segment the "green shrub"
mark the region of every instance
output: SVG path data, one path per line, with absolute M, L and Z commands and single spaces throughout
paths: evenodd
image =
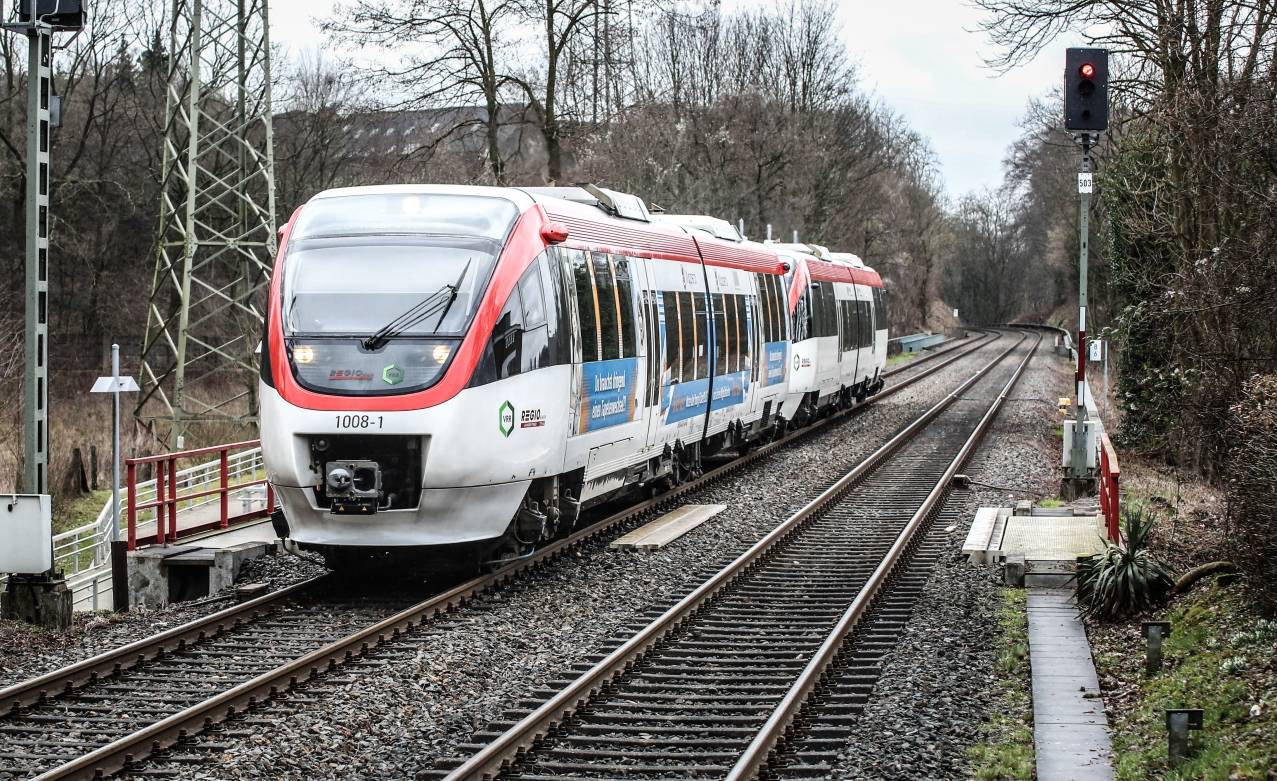
M 1155 515 L 1141 507 L 1123 508 L 1122 516 L 1123 532 L 1126 542 L 1125 548 L 1109 542 L 1104 551 L 1079 560 L 1076 577 L 1078 606 L 1084 615 L 1108 619 L 1114 619 L 1144 611 L 1162 600 L 1174 584 L 1167 566 L 1152 556 L 1147 547 L 1147 537 L 1156 519 Z
M 1273 527 L 1277 514 L 1277 436 L 1277 374 L 1255 375 L 1245 386 L 1242 400 L 1231 409 L 1229 425 L 1231 447 L 1227 463 L 1229 520 L 1228 539 L 1230 557 L 1245 575 L 1248 585 L 1268 611 L 1277 611 L 1277 530 Z

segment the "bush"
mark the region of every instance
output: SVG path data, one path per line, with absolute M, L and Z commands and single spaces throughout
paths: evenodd
M 1230 408 L 1229 431 L 1230 446 L 1227 463 L 1228 529 L 1227 537 L 1231 558 L 1241 571 L 1267 611 L 1277 611 L 1277 489 L 1277 395 L 1277 375 L 1254 375 L 1243 389 L 1242 400 Z
M 1162 600 L 1174 585 L 1168 567 L 1153 557 L 1147 546 L 1147 536 L 1157 517 L 1141 507 L 1123 508 L 1122 519 L 1126 549 L 1109 542 L 1104 551 L 1079 560 L 1075 579 L 1077 583 L 1077 602 L 1083 615 L 1109 619 L 1114 619 L 1144 611 Z

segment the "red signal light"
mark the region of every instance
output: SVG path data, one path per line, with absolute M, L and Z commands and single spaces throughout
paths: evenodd
M 1094 65 L 1090 63 L 1085 63 L 1080 66 L 1079 71 L 1081 76 L 1088 79 L 1093 78 L 1095 75 L 1096 70 Z

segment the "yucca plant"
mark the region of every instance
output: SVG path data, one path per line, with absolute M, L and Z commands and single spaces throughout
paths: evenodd
M 1156 521 L 1156 516 L 1141 506 L 1122 508 L 1122 524 L 1126 545 L 1125 549 L 1109 541 L 1104 551 L 1079 559 L 1075 578 L 1077 585 L 1077 603 L 1083 615 L 1107 619 L 1114 619 L 1141 612 L 1162 600 L 1173 586 L 1173 579 L 1168 567 L 1153 556 L 1147 547 L 1148 534 Z

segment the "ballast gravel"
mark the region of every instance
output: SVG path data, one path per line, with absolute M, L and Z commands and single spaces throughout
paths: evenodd
M 720 483 L 686 498 L 687 502 L 727 504 L 728 509 L 664 549 L 653 552 L 611 551 L 603 543 L 556 561 L 419 632 L 393 650 L 327 676 L 298 692 L 303 701 L 274 703 L 260 708 L 249 725 L 233 726 L 225 733 L 195 737 L 181 752 L 203 762 L 151 766 L 179 771 L 183 777 L 216 779 L 345 777 L 389 779 L 425 777 L 439 759 L 461 755 L 471 735 L 536 693 L 538 686 L 595 655 L 608 651 L 759 539 L 1011 342 L 1003 338 L 828 431 L 821 432 L 749 466 Z
M 975 481 L 961 502 L 964 523 L 948 537 L 950 551 L 935 568 L 901 638 L 884 663 L 882 674 L 842 753 L 834 777 L 840 779 L 955 779 L 972 777 L 965 750 L 980 741 L 980 727 L 988 719 L 989 693 L 993 691 L 995 646 L 1001 572 L 999 567 L 969 565 L 959 551 L 977 507 L 1013 504 L 1016 500 L 1054 495 L 1058 489 L 1055 399 L 1070 387 L 1069 363 L 1041 347 L 965 471 Z

